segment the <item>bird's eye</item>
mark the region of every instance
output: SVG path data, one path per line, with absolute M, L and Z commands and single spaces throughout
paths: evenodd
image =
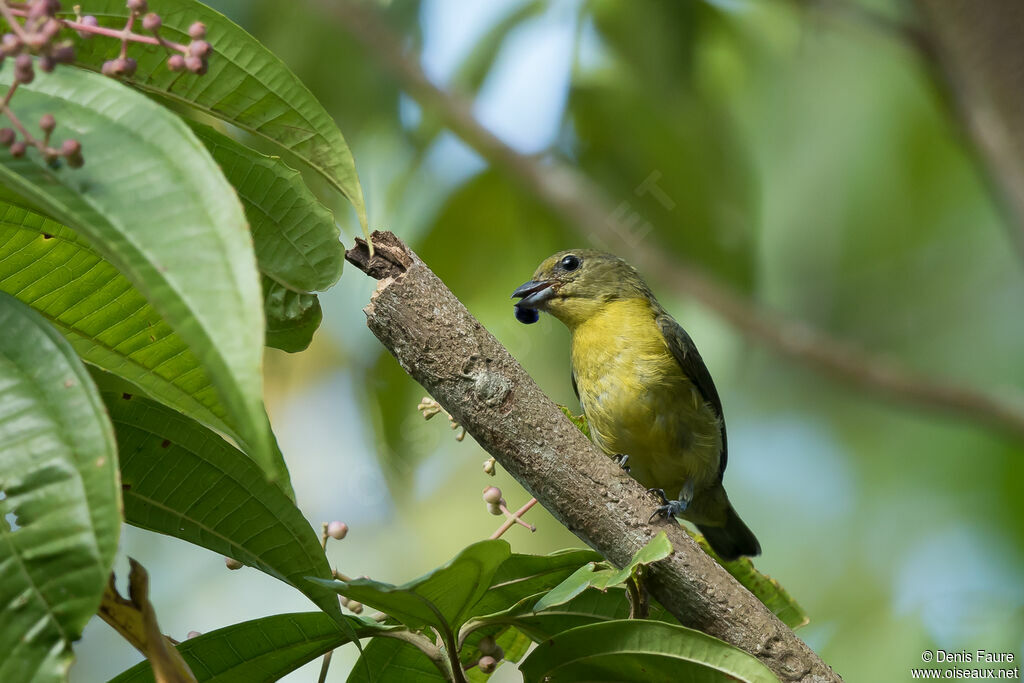
M 581 263 L 580 259 L 576 256 L 571 254 L 564 257 L 560 262 L 560 264 L 565 271 L 574 271 L 580 267 Z

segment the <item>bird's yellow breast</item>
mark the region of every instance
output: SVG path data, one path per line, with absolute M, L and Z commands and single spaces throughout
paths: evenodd
M 581 402 L 595 442 L 608 454 L 625 454 L 630 456 L 631 475 L 648 487 L 662 488 L 671 496 L 676 496 L 687 478 L 693 478 L 697 490 L 716 484 L 722 443 L 719 418 L 681 368 L 669 349 L 656 321 L 650 302 L 644 299 L 626 299 L 606 303 L 595 313 L 571 328 L 572 366 Z

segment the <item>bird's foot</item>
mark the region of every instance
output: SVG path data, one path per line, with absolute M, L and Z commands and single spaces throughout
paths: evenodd
M 629 473 L 631 469 L 628 463 L 630 456 L 626 454 L 617 454 L 612 456 L 612 458 L 618 465 L 621 469 L 628 473 Z
M 649 489 L 648 492 L 657 495 L 663 504 L 657 507 L 649 520 L 649 523 L 659 517 L 666 519 L 670 519 L 681 516 L 687 509 L 693 497 L 693 486 L 691 481 L 687 481 L 684 485 L 680 493 L 680 498 L 677 500 L 669 500 L 666 495 L 663 489 L 655 488 Z

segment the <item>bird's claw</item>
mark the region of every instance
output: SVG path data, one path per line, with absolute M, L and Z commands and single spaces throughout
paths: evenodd
M 629 473 L 631 469 L 628 463 L 630 456 L 626 454 L 617 454 L 612 456 L 613 460 L 617 463 L 620 468 L 626 472 Z
M 688 500 L 669 500 L 666 495 L 663 489 L 653 488 L 648 490 L 648 492 L 657 495 L 663 504 L 658 506 L 650 518 L 648 523 L 652 522 L 657 518 L 671 519 L 682 515 L 687 509 L 689 502 Z

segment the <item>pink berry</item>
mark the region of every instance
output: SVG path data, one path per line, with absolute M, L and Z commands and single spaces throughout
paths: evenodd
M 233 558 L 225 557 L 225 563 L 226 567 L 230 570 L 237 570 L 242 568 L 243 564 L 239 561 Z
M 127 0 L 126 7 L 134 12 L 143 13 L 147 11 L 148 7 L 146 0 Z
M 47 113 L 40 118 L 39 125 L 40 129 L 45 133 L 51 133 L 55 129 L 56 123 L 54 116 L 51 114 Z
M 492 486 L 484 488 L 482 497 L 485 503 L 496 505 L 500 503 L 502 498 L 502 493 L 500 489 Z
M 195 73 L 199 73 L 204 67 L 204 63 L 201 58 L 194 56 L 189 56 L 184 59 L 185 68 L 189 71 Z
M 494 657 L 488 656 L 483 656 L 478 661 L 477 665 L 480 671 L 487 674 L 494 672 L 497 667 L 497 661 Z
M 190 55 L 202 58 L 207 57 L 212 50 L 210 43 L 204 40 L 197 40 L 190 43 L 188 47 L 189 53 Z
M 333 521 L 328 524 L 327 531 L 328 536 L 337 540 L 340 540 L 346 537 L 349 529 L 346 523 L 339 521 Z
M 169 57 L 167 61 L 167 69 L 174 72 L 183 70 L 185 67 L 185 58 L 179 54 L 174 54 Z
M 26 149 L 26 144 L 20 140 L 13 143 L 10 148 L 10 151 L 13 157 L 19 158 L 25 155 Z
M 206 35 L 206 26 L 201 22 L 196 22 L 191 24 L 188 30 L 188 34 L 192 39 L 196 40 L 204 38 Z
M 142 20 L 142 25 L 145 30 L 152 32 L 156 31 L 161 27 L 162 23 L 161 17 L 154 13 L 147 13 Z

